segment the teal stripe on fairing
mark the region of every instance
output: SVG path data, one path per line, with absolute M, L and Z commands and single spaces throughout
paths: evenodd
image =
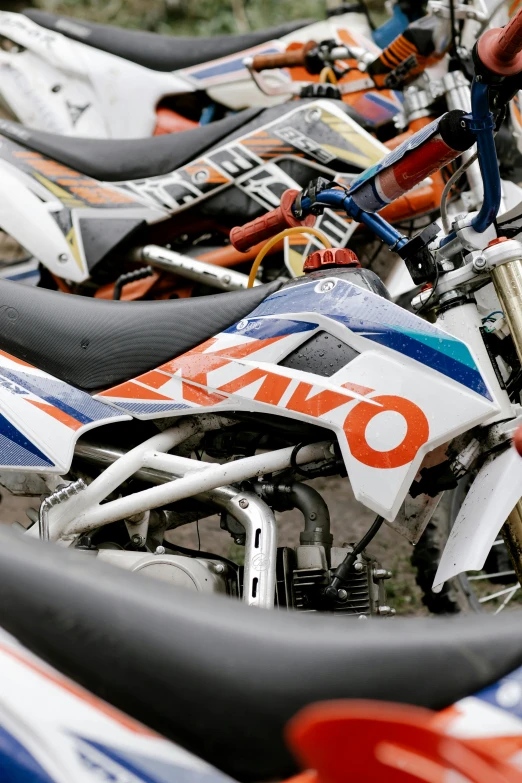
M 448 338 L 440 338 L 432 335 L 424 334 L 419 331 L 414 332 L 404 329 L 399 330 L 412 339 L 425 344 L 433 349 L 438 351 L 471 368 L 476 370 L 477 366 L 469 350 L 465 344 L 454 339 Z

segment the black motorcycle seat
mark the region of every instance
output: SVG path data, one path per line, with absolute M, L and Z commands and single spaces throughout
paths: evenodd
M 359 620 L 274 610 L 252 610 L 233 599 L 185 591 L 95 562 L 92 557 L 22 538 L 0 529 L 0 625 L 43 659 L 106 700 L 240 780 L 249 781 L 280 779 L 295 772 L 295 766 L 281 736 L 286 723 L 301 707 L 320 700 L 350 698 L 378 699 L 441 709 L 495 682 L 522 664 L 522 611 L 495 616 L 473 615 L 434 619 Z
M 277 282 L 244 290 L 196 298 L 146 302 L 107 301 L 65 294 L 3 280 L 0 284 L 0 349 L 49 373 L 55 377 L 87 391 L 104 389 L 148 371 L 196 346 L 245 317 L 282 284 Z
M 138 139 L 94 139 L 66 136 L 30 129 L 6 120 L 0 120 L 0 133 L 10 139 L 97 180 L 116 182 L 157 176 L 167 174 L 191 161 L 251 121 L 261 113 L 262 109 L 253 107 L 213 123 L 178 133 Z
M 127 29 L 89 22 L 84 20 L 45 12 L 37 9 L 28 8 L 23 11 L 24 15 L 40 26 L 62 34 L 72 39 L 156 71 L 173 71 L 201 64 L 244 51 L 248 49 L 285 36 L 314 22 L 314 20 L 299 20 L 287 22 L 278 26 L 239 35 L 227 35 L 208 38 L 202 37 L 180 37 Z

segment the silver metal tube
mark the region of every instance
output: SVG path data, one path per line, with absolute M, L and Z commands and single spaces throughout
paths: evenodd
M 248 288 L 248 275 L 236 271 L 226 267 L 222 267 L 208 263 L 160 246 L 148 245 L 133 252 L 133 259 L 148 263 L 152 266 L 192 280 L 196 282 L 208 285 L 224 291 L 242 290 Z M 260 281 L 256 281 L 253 285 L 259 285 Z
M 274 606 L 276 575 L 277 541 L 277 529 L 275 517 L 271 509 L 254 493 L 238 492 L 235 487 L 227 486 L 217 488 L 197 496 L 203 500 L 211 501 L 225 510 L 244 526 L 246 532 L 243 589 L 243 600 L 247 605 L 262 608 L 270 608 Z
M 215 504 L 230 514 L 245 527 L 245 566 L 243 584 L 243 600 L 247 605 L 263 608 L 270 608 L 274 605 L 277 549 L 277 532 L 275 516 L 269 506 L 253 493 L 238 492 L 235 487 L 224 486 L 196 495 L 195 499 Z M 75 450 L 76 455 L 99 465 L 108 466 L 126 454 L 122 450 L 80 441 Z M 135 474 L 137 478 L 156 484 L 165 483 L 172 480 L 174 475 L 151 468 L 143 468 Z
M 144 467 L 158 468 L 174 474 L 179 470 L 184 474 L 182 478 L 98 505 L 86 507 L 84 511 L 75 515 L 60 534 L 75 535 L 142 512 L 178 501 L 215 488 L 281 470 L 289 467 L 294 448 L 289 447 L 223 464 L 203 464 L 190 459 L 154 451 L 147 451 L 142 454 L 141 464 L 136 465 L 133 473 Z M 332 458 L 329 441 L 304 446 L 298 453 L 295 461 L 299 464 Z M 96 482 L 105 475 L 103 472 Z

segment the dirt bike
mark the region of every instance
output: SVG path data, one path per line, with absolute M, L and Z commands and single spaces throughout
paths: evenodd
M 281 194 L 288 188 L 300 189 L 309 181 L 312 171 L 345 184 L 365 167 L 379 161 L 388 150 L 350 117 L 350 109 L 337 101 L 315 100 L 264 109 L 253 109 L 192 131 L 161 138 L 125 141 L 72 139 L 32 130 L 0 120 L 1 146 L 0 227 L 26 249 L 27 257 L 5 265 L 0 274 L 5 278 L 106 298 L 164 298 L 218 290 L 236 290 L 247 286 L 247 272 L 259 248 L 244 256 L 228 244 L 229 227 L 279 205 Z M 283 275 L 293 277 L 302 273 L 302 255 L 320 243 L 297 234 L 288 238 L 283 247 L 275 247 L 264 264 L 264 281 Z M 420 189 L 415 197 L 395 201 L 386 214 L 396 222 L 436 208 L 442 187 Z M 329 209 L 316 225 L 334 246 L 345 246 L 358 225 Z
M 27 495 L 54 490 L 38 511 L 28 534 L 85 547 L 127 569 L 162 571 L 154 554 L 168 529 L 201 515 L 200 502 L 228 511 L 222 525 L 246 545 L 244 577 L 228 571 L 206 585 L 194 565 L 194 583 L 219 592 L 237 592 L 247 604 L 270 606 L 274 604 L 277 568 L 274 511 L 292 503 L 306 517 L 301 545 L 285 555 L 279 603 L 324 611 L 391 613 L 381 594 L 365 588 L 363 604 L 351 603 L 351 579 L 368 573 L 368 561 L 361 554 L 385 521 L 415 544 L 445 491 L 482 462 L 440 564 L 434 589 L 463 571 L 481 568 L 500 528 L 516 503 L 519 466 L 505 449 L 519 416 L 516 400 L 518 361 L 509 341 L 502 345 L 508 391 L 496 361 L 498 346 L 484 343 L 481 313 L 472 294 L 493 282 L 510 327 L 499 324 L 516 346 L 516 324 L 501 276 L 518 267 L 517 217 L 513 210 L 493 224 L 501 198 L 500 176 L 494 155 L 493 120 L 488 108 L 489 86 L 475 80 L 472 89 L 472 115 L 455 109 L 419 132 L 344 189 L 320 178 L 303 192 L 287 191 L 278 209 L 230 232 L 232 244 L 242 253 L 283 229 L 292 232 L 312 231 L 311 219 L 328 208 L 342 209 L 401 255 L 415 283 L 434 282 L 418 296 L 419 307 L 438 302 L 435 325 L 389 302 L 381 282 L 346 249 L 314 251 L 307 258 L 304 278 L 282 284 L 279 280 L 214 299 L 152 303 L 110 304 L 4 283 L 7 303 L 3 312 L 0 402 L 7 413 L 1 484 Z M 457 220 L 447 236 L 435 223 L 408 240 L 376 212 L 477 142 L 485 196 L 479 212 Z M 347 472 L 355 498 L 378 515 L 373 527 L 349 552 L 332 548 L 328 514 L 309 507 L 294 486 L 304 463 L 307 477 Z M 514 83 L 501 81 L 494 94 L 496 113 L 510 100 Z M 80 435 L 109 422 L 105 443 Z M 473 242 L 482 243 L 471 259 L 459 260 L 463 241 L 468 253 Z M 519 30 L 520 13 L 504 30 Z M 143 488 L 129 480 L 157 484 Z M 491 284 L 483 297 L 495 297 Z
M 0 211 L 0 226 L 27 253 L 15 265 L 7 264 L 0 272 L 3 277 L 72 291 L 109 298 L 163 298 L 188 295 L 211 289 L 230 290 L 246 286 L 245 266 L 256 256 L 242 257 L 226 244 L 229 226 L 277 204 L 282 191 L 288 187 L 300 188 L 309 180 L 311 168 L 343 183 L 350 181 L 346 175 L 380 159 L 386 149 L 339 111 L 327 112 L 320 122 L 321 103 L 293 109 L 291 104 L 255 114 L 255 110 L 177 136 L 175 140 L 107 141 L 69 140 L 3 122 L 3 163 L 6 204 Z M 386 218 L 398 222 L 437 211 L 444 182 L 438 171 L 431 181 L 387 207 Z M 295 235 L 265 265 L 265 280 L 281 274 L 300 275 L 302 250 L 314 245 Z M 355 221 L 348 225 L 342 216 L 329 212 L 320 227 L 334 245 L 344 246 L 356 229 Z M 418 89 L 414 101 L 408 96 L 410 130 L 415 130 L 430 119 L 433 104 L 447 91 L 446 86 L 420 104 Z M 413 285 L 397 259 L 389 277 L 390 291 L 395 298 Z M 456 92 L 457 105 L 466 89 L 461 85 Z M 368 254 L 362 234 L 359 243 L 364 257 Z M 348 106 L 351 119 L 361 116 Z M 466 25 L 477 24 L 476 14 Z M 232 268 L 243 263 L 239 273 Z M 441 29 L 448 27 L 444 16 Z
M 306 95 L 311 79 L 302 66 L 321 63 L 332 43 L 344 49 L 341 83 L 343 99 L 350 104 L 361 122 L 376 128 L 390 123 L 401 107 L 400 88 L 403 68 L 396 54 L 405 51 L 399 39 L 390 47 L 391 41 L 422 13 L 422 7 L 405 1 L 394 6 L 392 19 L 373 33 L 384 53 L 371 42 L 371 28 L 365 6 L 341 10 L 324 22 L 293 22 L 276 29 L 210 39 L 183 39 L 112 28 L 30 9 L 23 14 L 4 13 L 0 14 L 0 66 L 2 74 L 2 99 L 11 118 L 33 128 L 63 134 L 91 137 L 133 138 L 187 129 L 222 117 L 224 112 L 285 101 L 301 91 L 295 78 L 306 77 L 302 85 Z M 426 47 L 440 58 L 448 41 L 449 8 L 438 2 L 436 12 L 433 46 L 424 29 L 413 35 L 423 53 L 408 43 L 405 50 L 416 53 L 418 69 L 431 60 L 423 55 Z M 376 61 L 378 74 L 382 73 L 381 61 L 395 63 L 393 82 L 377 91 L 364 63 Z M 454 16 L 465 19 L 467 29 L 487 17 L 488 3 L 478 2 L 474 5 L 458 6 Z M 253 58 L 257 62 L 279 63 L 278 71 L 252 85 L 246 63 Z
M 353 623 L 347 630 L 336 617 L 320 618 L 289 613 L 251 611 L 221 597 L 195 595 L 164 582 L 141 580 L 96 561 L 87 551 L 71 553 L 16 537 L 4 529 L 0 533 L 0 623 L 41 660 L 36 659 L 2 634 L 0 695 L 2 736 L 2 768 L 6 780 L 53 781 L 129 780 L 156 783 L 182 779 L 258 781 L 289 778 L 294 783 L 355 782 L 426 783 L 451 779 L 480 783 L 520 783 L 522 643 L 518 613 L 498 618 L 468 616 L 452 620 L 411 618 L 381 623 Z M 42 663 L 42 659 L 106 701 L 102 702 Z M 175 748 L 160 738 L 159 733 L 177 744 Z
M 364 6 L 351 6 L 351 12 L 332 16 L 324 21 L 304 20 L 242 35 L 207 38 L 183 38 L 121 29 L 29 9 L 24 14 L 0 13 L 0 67 L 2 75 L 2 99 L 12 116 L 27 126 L 56 133 L 89 137 L 136 138 L 188 129 L 221 117 L 227 112 L 255 106 L 270 106 L 275 102 L 253 86 L 242 60 L 251 55 L 282 52 L 312 38 L 319 40 L 337 38 L 377 55 L 380 49 L 372 43 L 371 32 Z M 419 12 L 411 8 L 413 17 Z

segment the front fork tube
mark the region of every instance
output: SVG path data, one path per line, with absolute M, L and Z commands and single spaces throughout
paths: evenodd
M 508 323 L 519 361 L 522 365 L 522 260 L 514 260 L 495 267 L 492 271 L 492 279 L 505 317 Z M 519 583 L 522 584 L 522 498 L 512 511 L 502 529 L 502 534 L 508 549 Z

